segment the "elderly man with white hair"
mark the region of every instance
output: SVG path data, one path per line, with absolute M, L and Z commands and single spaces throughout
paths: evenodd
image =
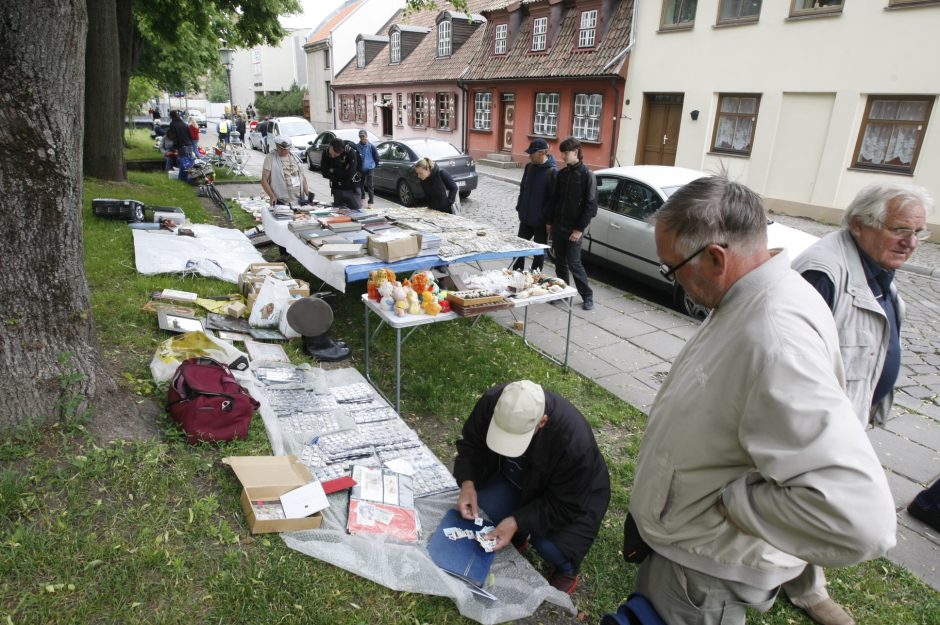
M 925 227 L 927 213 L 934 205 L 926 191 L 917 187 L 894 184 L 876 184 L 862 188 L 845 211 L 842 229 L 825 236 L 795 259 L 793 266 L 821 295 L 832 312 L 839 332 L 840 350 L 845 369 L 846 390 L 861 425 L 883 424 L 889 415 L 893 404 L 893 389 L 899 373 L 901 359 L 900 330 L 904 315 L 904 303 L 894 283 L 894 274 L 912 255 L 920 242 L 931 235 Z M 854 620 L 828 596 L 824 574 L 820 567 L 807 567 L 801 576 L 782 586 L 794 605 L 803 608 L 815 621 L 824 625 L 854 625 Z

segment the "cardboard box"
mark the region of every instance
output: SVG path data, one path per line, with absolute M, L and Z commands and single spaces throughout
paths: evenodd
M 243 486 L 240 499 L 250 530 L 253 534 L 316 529 L 322 525 L 323 516 L 320 511 L 309 517 L 297 519 L 257 519 L 251 502 L 278 500 L 280 496 L 314 480 L 304 465 L 293 455 L 288 456 L 247 456 L 222 458 L 222 462 L 230 466 Z
M 387 236 L 377 235 L 370 236 L 368 246 L 369 255 L 386 262 L 394 262 L 402 259 L 414 257 L 418 255 L 421 249 L 421 235 L 416 233 L 412 233 L 405 236 L 393 238 Z

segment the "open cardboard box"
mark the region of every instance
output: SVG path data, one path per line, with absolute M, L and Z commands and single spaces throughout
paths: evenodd
M 422 242 L 421 235 L 416 232 L 405 236 L 393 238 L 382 234 L 370 236 L 368 240 L 368 254 L 384 262 L 394 262 L 402 259 L 414 257 L 420 253 Z
M 243 486 L 240 500 L 252 534 L 303 530 L 320 528 L 323 520 L 322 512 L 318 512 L 311 516 L 297 519 L 281 519 L 269 520 L 256 518 L 251 501 L 266 501 L 277 500 L 283 494 L 308 483 L 314 479 L 304 465 L 293 455 L 286 456 L 247 456 L 222 458 L 222 462 L 230 466 Z

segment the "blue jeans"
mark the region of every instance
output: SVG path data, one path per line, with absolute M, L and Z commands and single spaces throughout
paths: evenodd
M 478 506 L 487 513 L 492 521 L 497 524 L 510 515 L 518 508 L 521 501 L 521 491 L 503 475 L 499 474 L 477 491 Z M 531 543 L 542 558 L 567 575 L 574 575 L 575 567 L 564 554 L 547 536 L 530 536 Z M 517 534 L 514 538 L 523 539 L 527 530 L 520 527 Z

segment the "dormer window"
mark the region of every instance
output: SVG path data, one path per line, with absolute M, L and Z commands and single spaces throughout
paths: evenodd
M 396 64 L 400 62 L 401 54 L 401 33 L 398 31 L 393 31 L 390 37 L 390 63 Z
M 590 48 L 594 47 L 596 39 L 596 32 L 598 12 L 595 8 L 595 10 L 582 11 L 580 18 L 580 27 L 578 37 L 578 48 Z
M 542 51 L 546 50 L 547 42 L 548 17 L 541 17 L 533 19 L 533 30 L 531 51 Z
M 438 25 L 438 57 L 447 57 L 451 55 L 452 48 L 451 23 L 449 20 L 443 20 Z
M 508 28 L 508 24 L 497 24 L 495 27 L 494 50 L 494 54 L 505 54 L 507 50 Z
M 364 68 L 366 64 L 365 57 L 365 42 L 361 39 L 357 41 L 356 52 L 356 59 L 358 68 Z

